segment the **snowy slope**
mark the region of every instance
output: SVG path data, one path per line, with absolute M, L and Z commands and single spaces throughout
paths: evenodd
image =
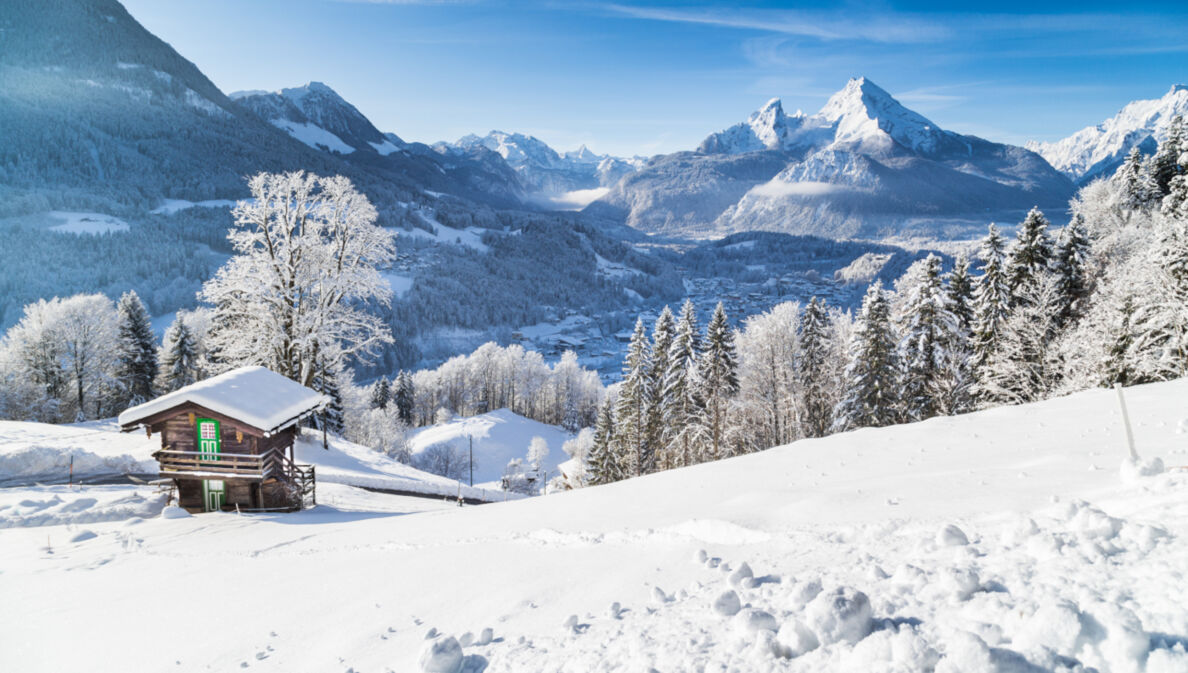
M 402 516 L 328 511 L 266 516 L 210 515 L 88 527 L 97 537 L 72 543 L 69 527 L 0 530 L 0 591 L 8 608 L 0 613 L 0 669 L 26 671 L 226 670 L 483 671 L 869 671 L 1179 673 L 1188 669 L 1188 613 L 1182 607 L 1188 570 L 1188 475 L 1181 471 L 1122 480 L 1117 469 L 1125 450 L 1113 391 L 1095 390 L 1052 401 L 885 429 L 864 430 L 611 485 L 522 501 Z M 1173 465 L 1186 464 L 1188 380 L 1128 389 L 1139 451 Z M 143 587 L 158 591 L 163 610 L 185 605 L 184 620 L 202 625 L 203 638 L 146 608 Z M 440 654 L 428 668 L 417 663 L 430 646 Z M 260 613 L 247 607 L 275 604 L 280 597 L 286 607 Z
M 1177 115 L 1188 116 L 1188 84 L 1173 85 L 1163 98 L 1133 101 L 1122 108 L 1117 115 L 1094 126 L 1087 127 L 1061 140 L 1054 142 L 1028 142 L 1027 148 L 1040 154 L 1054 166 L 1079 182 L 1085 182 L 1095 177 L 1112 173 L 1135 146 L 1140 146 L 1148 153 L 1153 153 L 1157 143 L 1165 139 L 1170 120 Z
M 743 122 L 706 138 L 696 152 L 655 157 L 635 174 L 628 175 L 586 210 L 594 214 L 623 219 L 629 225 L 650 232 L 709 235 L 758 230 L 841 238 L 911 237 L 960 238 L 985 227 L 985 221 L 1013 219 L 1035 205 L 1062 212 L 1072 192 L 1072 182 L 1032 151 L 947 131 L 899 102 L 867 78 L 854 78 L 828 100 L 818 113 L 786 115 L 779 100 L 774 98 Z
M 248 91 L 231 93 L 230 98 L 310 147 L 345 155 L 359 150 L 376 153 L 385 156 L 402 148 L 382 133 L 357 109 L 326 84 L 314 81 L 299 87 L 286 88 L 275 92 Z
M 544 466 L 548 474 L 555 474 L 557 465 L 569 457 L 560 448 L 572 436 L 564 429 L 529 419 L 504 409 L 475 416 L 455 419 L 447 423 L 423 428 L 409 434 L 409 446 L 415 456 L 434 446 L 449 445 L 465 452 L 470 450 L 470 437 L 474 439 L 475 483 L 499 483 L 509 460 L 525 459 L 531 439 L 538 436 L 545 439 L 550 450 Z

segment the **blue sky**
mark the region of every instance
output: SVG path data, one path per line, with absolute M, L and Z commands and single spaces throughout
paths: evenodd
M 432 2 L 369 0 L 122 0 L 134 17 L 196 64 L 225 92 L 246 89 L 276 89 L 316 80 L 329 84 L 384 130 L 414 141 L 431 142 L 496 129 L 534 134 L 562 151 L 584 143 L 598 152 L 647 155 L 693 148 L 709 133 L 742 120 L 771 97 L 782 97 L 786 110 L 816 111 L 849 77 L 864 75 L 942 127 L 1003 142 L 1056 139 L 1111 116 L 1130 99 L 1161 97 L 1172 84 L 1188 82 L 1188 3 L 1144 4 L 1083 2 L 1039 4 L 1007 1 L 982 6 L 947 3 L 783 3 L 661 2 L 646 4 L 593 2 Z

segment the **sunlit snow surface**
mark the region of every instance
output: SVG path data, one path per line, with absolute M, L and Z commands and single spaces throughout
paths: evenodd
M 96 235 L 104 233 L 128 231 L 129 226 L 126 222 L 116 217 L 100 213 L 52 211 L 47 214 L 52 223 L 48 229 L 64 233 Z
M 1188 561 L 1188 474 L 1174 467 L 1188 463 L 1188 380 L 1127 390 L 1139 453 L 1167 463 L 1167 472 L 1124 480 L 1119 474 L 1125 443 L 1113 391 L 1097 390 L 1023 407 L 1005 408 L 886 429 L 864 430 L 598 488 L 513 502 L 400 515 L 399 507 L 372 507 L 363 500 L 296 514 L 241 516 L 226 514 L 107 523 L 65 526 L 0 530 L 1 671 L 89 670 L 548 671 L 1077 671 L 1166 673 L 1188 671 L 1188 612 L 1183 608 Z

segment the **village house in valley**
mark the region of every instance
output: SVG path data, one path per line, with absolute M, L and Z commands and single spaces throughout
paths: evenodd
M 302 420 L 322 409 L 330 400 L 325 396 L 263 367 L 242 367 L 185 387 L 123 412 L 118 419 L 121 429 L 126 432 L 144 428 L 149 435 L 160 434 L 162 447 L 155 453 L 161 477 L 174 479 L 180 505 L 191 512 L 218 511 L 225 509 L 300 509 L 315 504 L 314 466 L 296 464 L 293 446 Z

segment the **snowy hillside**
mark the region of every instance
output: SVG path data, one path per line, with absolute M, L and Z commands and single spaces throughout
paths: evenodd
M 862 430 L 610 485 L 530 500 L 401 516 L 334 511 L 265 516 L 203 515 L 186 518 L 0 531 L 0 591 L 9 607 L 0 617 L 8 646 L 0 649 L 0 669 L 21 671 L 210 669 L 384 671 L 858 671 L 1178 673 L 1188 669 L 1188 620 L 1181 588 L 1188 575 L 1188 474 L 1178 468 L 1151 477 L 1118 472 L 1125 446 L 1113 391 L 1095 390 L 1060 399 L 889 428 Z M 1128 388 L 1138 450 L 1177 467 L 1188 459 L 1188 380 Z M 159 587 L 204 632 L 201 639 L 144 607 L 143 586 Z M 298 588 L 302 597 L 258 620 L 250 606 L 268 605 Z M 57 646 L 69 632 L 71 647 Z
M 1079 182 L 1086 182 L 1095 177 L 1111 174 L 1123 161 L 1133 147 L 1139 146 L 1148 154 L 1153 153 L 1157 143 L 1165 139 L 1170 120 L 1177 115 L 1188 116 L 1188 85 L 1179 84 L 1174 86 L 1160 99 L 1134 101 L 1126 105 L 1113 117 L 1093 126 L 1087 127 L 1064 139 L 1054 142 L 1028 142 L 1027 148 L 1040 154 L 1054 166 Z
M 349 154 L 357 150 L 372 151 L 384 156 L 400 150 L 403 144 L 394 142 L 373 126 L 369 120 L 328 86 L 320 82 L 311 82 L 304 86 L 284 89 L 270 93 L 253 91 L 232 93 L 229 98 L 252 110 L 275 126 L 287 131 L 290 135 L 313 148 L 344 154 Z
M 475 470 L 474 479 L 476 484 L 498 484 L 510 460 L 525 459 L 530 443 L 534 437 L 542 437 L 548 443 L 549 453 L 543 464 L 546 474 L 555 475 L 558 464 L 569 458 L 560 448 L 572 436 L 564 429 L 529 419 L 505 409 L 495 411 L 475 416 L 455 419 L 446 423 L 418 429 L 409 435 L 410 449 L 415 457 L 434 447 L 451 447 L 465 454 L 468 466 L 471 437 L 473 441 Z
M 1012 219 L 1036 204 L 1061 210 L 1072 192 L 1072 183 L 1037 155 L 1025 149 L 949 132 L 904 106 L 868 79 L 856 78 L 831 97 L 817 114 L 785 114 L 779 100 L 774 98 L 740 124 L 709 136 L 695 152 L 656 157 L 636 174 L 629 175 L 589 208 L 590 213 L 623 218 L 628 224 L 647 231 L 714 234 L 760 230 L 841 238 L 852 237 L 924 236 L 940 239 L 960 237 L 984 226 L 986 218 Z

